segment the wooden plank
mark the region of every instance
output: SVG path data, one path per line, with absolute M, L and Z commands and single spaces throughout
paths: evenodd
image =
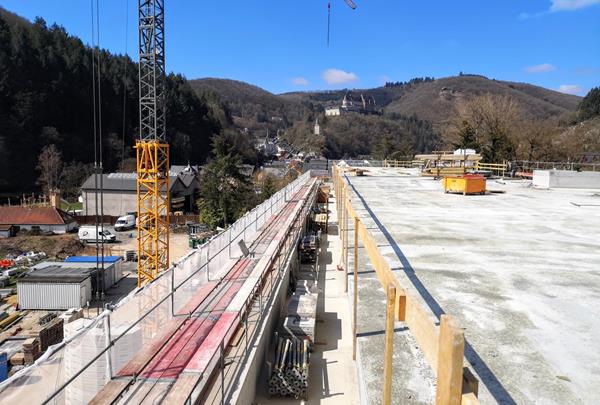
M 145 346 L 135 354 L 129 362 L 125 364 L 122 369 L 117 372 L 117 376 L 131 376 L 139 374 L 142 370 L 152 359 L 167 343 L 178 331 L 181 326 L 183 325 L 187 318 L 182 316 L 180 317 L 171 319 L 163 327 L 163 332 L 155 337 L 150 344 Z
M 115 403 L 128 386 L 132 380 L 131 378 L 122 378 L 120 379 L 114 379 L 110 381 L 103 387 L 89 403 L 91 405 L 107 405 Z
M 478 399 L 475 395 L 475 394 L 471 392 L 469 393 L 462 394 L 461 399 L 461 405 L 478 405 L 479 403 Z
M 396 291 L 394 285 L 389 285 L 387 291 L 387 302 L 386 325 L 385 334 L 384 369 L 384 376 L 383 403 L 385 405 L 391 405 L 392 389 L 393 363 L 394 324 L 394 308 Z
M 397 293 L 396 298 L 396 307 L 397 311 L 396 316 L 397 320 L 402 321 L 406 321 L 406 315 L 407 299 L 405 290 L 401 290 Z
M 175 383 L 170 390 L 163 402 L 163 403 L 168 404 L 182 404 L 186 403 L 190 394 L 191 394 L 201 378 L 201 374 L 193 373 L 189 374 L 183 374 L 179 376 Z
M 410 295 L 407 295 L 406 323 L 416 340 L 433 370 L 437 370 L 439 337 L 439 328 L 433 322 L 429 313 L 424 310 L 420 302 Z
M 126 403 L 136 404 L 140 404 L 152 389 L 154 384 L 154 382 L 139 381 L 133 385 L 127 392 L 128 396 L 127 397 Z
M 464 334 L 452 317 L 448 315 L 442 315 L 440 327 L 438 356 L 436 398 L 436 405 L 460 405 L 462 401 L 463 379 Z

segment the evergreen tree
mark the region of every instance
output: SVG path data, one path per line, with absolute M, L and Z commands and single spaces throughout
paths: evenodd
M 475 128 L 470 124 L 469 120 L 463 119 L 460 127 L 458 131 L 459 138 L 459 142 L 454 144 L 455 148 L 468 149 L 473 149 L 479 152 L 480 148 L 480 145 L 477 139 L 477 132 Z
M 226 227 L 236 221 L 254 203 L 253 194 L 249 181 L 240 169 L 242 160 L 228 136 L 222 134 L 213 138 L 213 158 L 204 166 L 201 178 L 201 197 L 198 202 L 200 213 L 200 221 L 214 228 L 218 226 Z
M 277 192 L 277 187 L 275 179 L 270 175 L 266 175 L 263 181 L 261 189 L 261 198 L 263 201 L 268 199 Z
M 578 116 L 580 121 L 583 121 L 592 118 L 596 116 L 600 116 L 600 86 L 595 88 L 591 89 L 588 93 L 580 103 L 578 110 Z
M 49 26 L 40 17 L 32 24 L 0 8 L 0 173 L 19 173 L 19 176 L 0 175 L 0 192 L 18 194 L 36 189 L 36 158 L 44 147 L 54 143 L 65 161 L 86 164 L 93 161 L 92 55 L 94 51 L 56 25 Z M 101 49 L 100 54 L 104 167 L 106 171 L 118 170 L 122 164 L 133 156 L 132 149 L 138 130 L 138 67 L 128 56 L 117 56 Z M 171 145 L 171 160 L 172 164 L 203 163 L 208 156 L 211 137 L 221 131 L 221 125 L 217 117 L 227 115 L 218 111 L 220 104 L 213 104 L 210 112 L 207 105 L 191 88 L 187 80 L 180 75 L 169 75 L 166 80 L 167 124 L 167 137 Z

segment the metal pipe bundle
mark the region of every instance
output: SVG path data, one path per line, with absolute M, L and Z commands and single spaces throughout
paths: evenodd
M 309 341 L 295 338 L 279 338 L 276 348 L 275 357 L 273 362 L 274 366 L 269 381 L 269 394 L 285 397 L 293 396 L 297 399 L 302 398 L 307 400 L 308 386 L 309 358 Z

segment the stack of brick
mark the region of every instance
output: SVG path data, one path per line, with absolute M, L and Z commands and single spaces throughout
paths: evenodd
M 40 350 L 40 346 L 38 338 L 30 338 L 25 341 L 23 345 L 24 361 L 24 365 L 29 365 L 33 363 L 41 354 Z
M 55 318 L 40 328 L 39 332 L 34 333 L 39 336 L 39 341 L 40 349 L 41 353 L 45 352 L 48 347 L 55 344 L 62 342 L 64 335 L 63 324 L 64 326 L 64 320 L 61 318 Z
M 10 361 L 11 366 L 19 366 L 24 364 L 24 353 L 22 352 L 18 352 L 11 356 Z

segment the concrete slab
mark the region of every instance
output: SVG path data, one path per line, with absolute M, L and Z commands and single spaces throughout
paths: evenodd
M 466 359 L 480 379 L 480 403 L 525 404 L 557 404 L 576 403 L 595 404 L 600 402 L 600 354 L 596 348 L 600 338 L 600 319 L 592 308 L 600 307 L 600 192 L 596 190 L 534 190 L 527 181 L 488 181 L 488 189 L 497 192 L 482 196 L 445 195 L 439 181 L 413 176 L 397 176 L 398 169 L 372 168 L 366 177 L 347 177 L 353 191 L 352 201 L 361 213 L 366 227 L 370 228 L 402 284 L 420 296 L 436 317 L 445 312 L 454 315 L 466 330 Z M 363 253 L 360 257 L 359 312 L 360 362 L 370 403 L 379 403 L 383 349 L 384 294 Z M 394 390 L 397 403 L 432 403 L 433 375 L 411 337 L 398 325 L 394 356 Z

